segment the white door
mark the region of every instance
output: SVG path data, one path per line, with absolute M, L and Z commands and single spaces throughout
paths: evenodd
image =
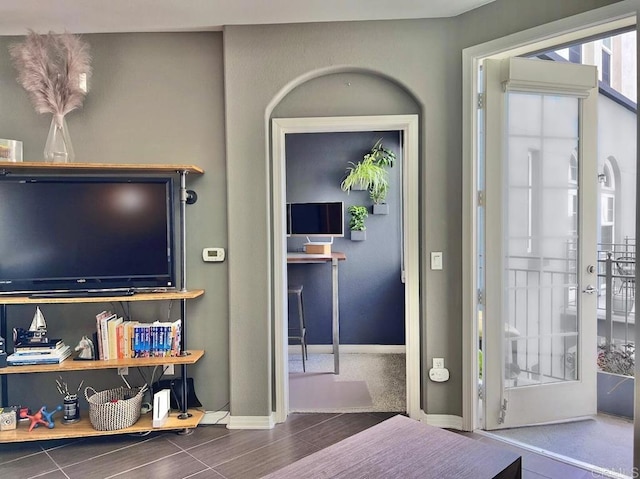
M 596 414 L 596 205 L 597 183 L 596 134 L 597 69 L 593 66 L 520 58 L 489 60 L 484 63 L 486 155 L 485 185 L 486 301 L 483 330 L 485 398 L 484 405 L 485 428 L 493 429 L 562 420 Z

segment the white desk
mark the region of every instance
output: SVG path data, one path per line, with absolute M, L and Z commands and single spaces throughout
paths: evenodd
M 334 373 L 339 375 L 339 308 L 338 285 L 338 262 L 346 260 L 346 255 L 341 252 L 334 252 L 329 255 L 298 253 L 289 252 L 287 255 L 287 262 L 293 264 L 306 264 L 331 263 L 332 291 L 332 336 L 334 360 Z

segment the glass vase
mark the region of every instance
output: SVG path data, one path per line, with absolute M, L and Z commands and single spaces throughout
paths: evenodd
M 44 151 L 44 158 L 46 162 L 61 163 L 66 163 L 73 162 L 75 157 L 65 117 L 53 115 Z

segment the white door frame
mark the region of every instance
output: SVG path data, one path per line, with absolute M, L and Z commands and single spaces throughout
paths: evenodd
M 485 58 L 494 58 L 498 59 L 519 55 L 552 47 L 559 44 L 635 24 L 637 11 L 640 3 L 638 0 L 626 0 L 615 4 L 547 24 L 468 48 L 463 50 L 463 211 L 463 247 L 462 251 L 463 273 L 463 429 L 469 431 L 480 427 L 478 407 L 479 392 L 477 375 L 478 367 L 477 341 L 478 335 L 477 315 L 478 299 L 478 286 L 476 278 L 477 264 L 477 244 L 476 240 L 478 199 L 477 178 L 478 139 L 477 135 L 478 75 L 478 67 Z
M 419 235 L 418 183 L 419 147 L 418 115 L 382 115 L 376 116 L 298 118 L 272 119 L 272 151 L 273 165 L 272 170 L 273 250 L 274 334 L 275 422 L 285 422 L 289 409 L 287 318 L 287 304 L 286 243 L 284 205 L 286 201 L 286 177 L 285 134 L 292 133 L 352 132 L 365 131 L 401 131 L 403 146 L 403 169 L 402 182 L 405 297 L 406 397 L 406 411 L 412 419 L 420 416 L 420 368 Z

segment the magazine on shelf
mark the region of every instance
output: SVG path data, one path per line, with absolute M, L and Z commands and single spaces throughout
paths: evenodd
M 10 365 L 27 365 L 50 364 L 58 364 L 71 355 L 71 347 L 68 345 L 49 354 L 37 354 L 29 355 L 13 354 L 7 357 L 7 363 Z
M 20 343 L 14 344 L 14 350 L 22 352 L 35 351 L 49 351 L 62 348 L 65 345 L 62 339 L 51 339 L 46 342 Z
M 19 348 L 15 349 L 13 354 L 17 356 L 43 355 L 48 355 L 55 354 L 59 352 L 66 347 L 65 343 L 61 342 L 57 348 L 45 348 L 41 349 L 29 348 Z

